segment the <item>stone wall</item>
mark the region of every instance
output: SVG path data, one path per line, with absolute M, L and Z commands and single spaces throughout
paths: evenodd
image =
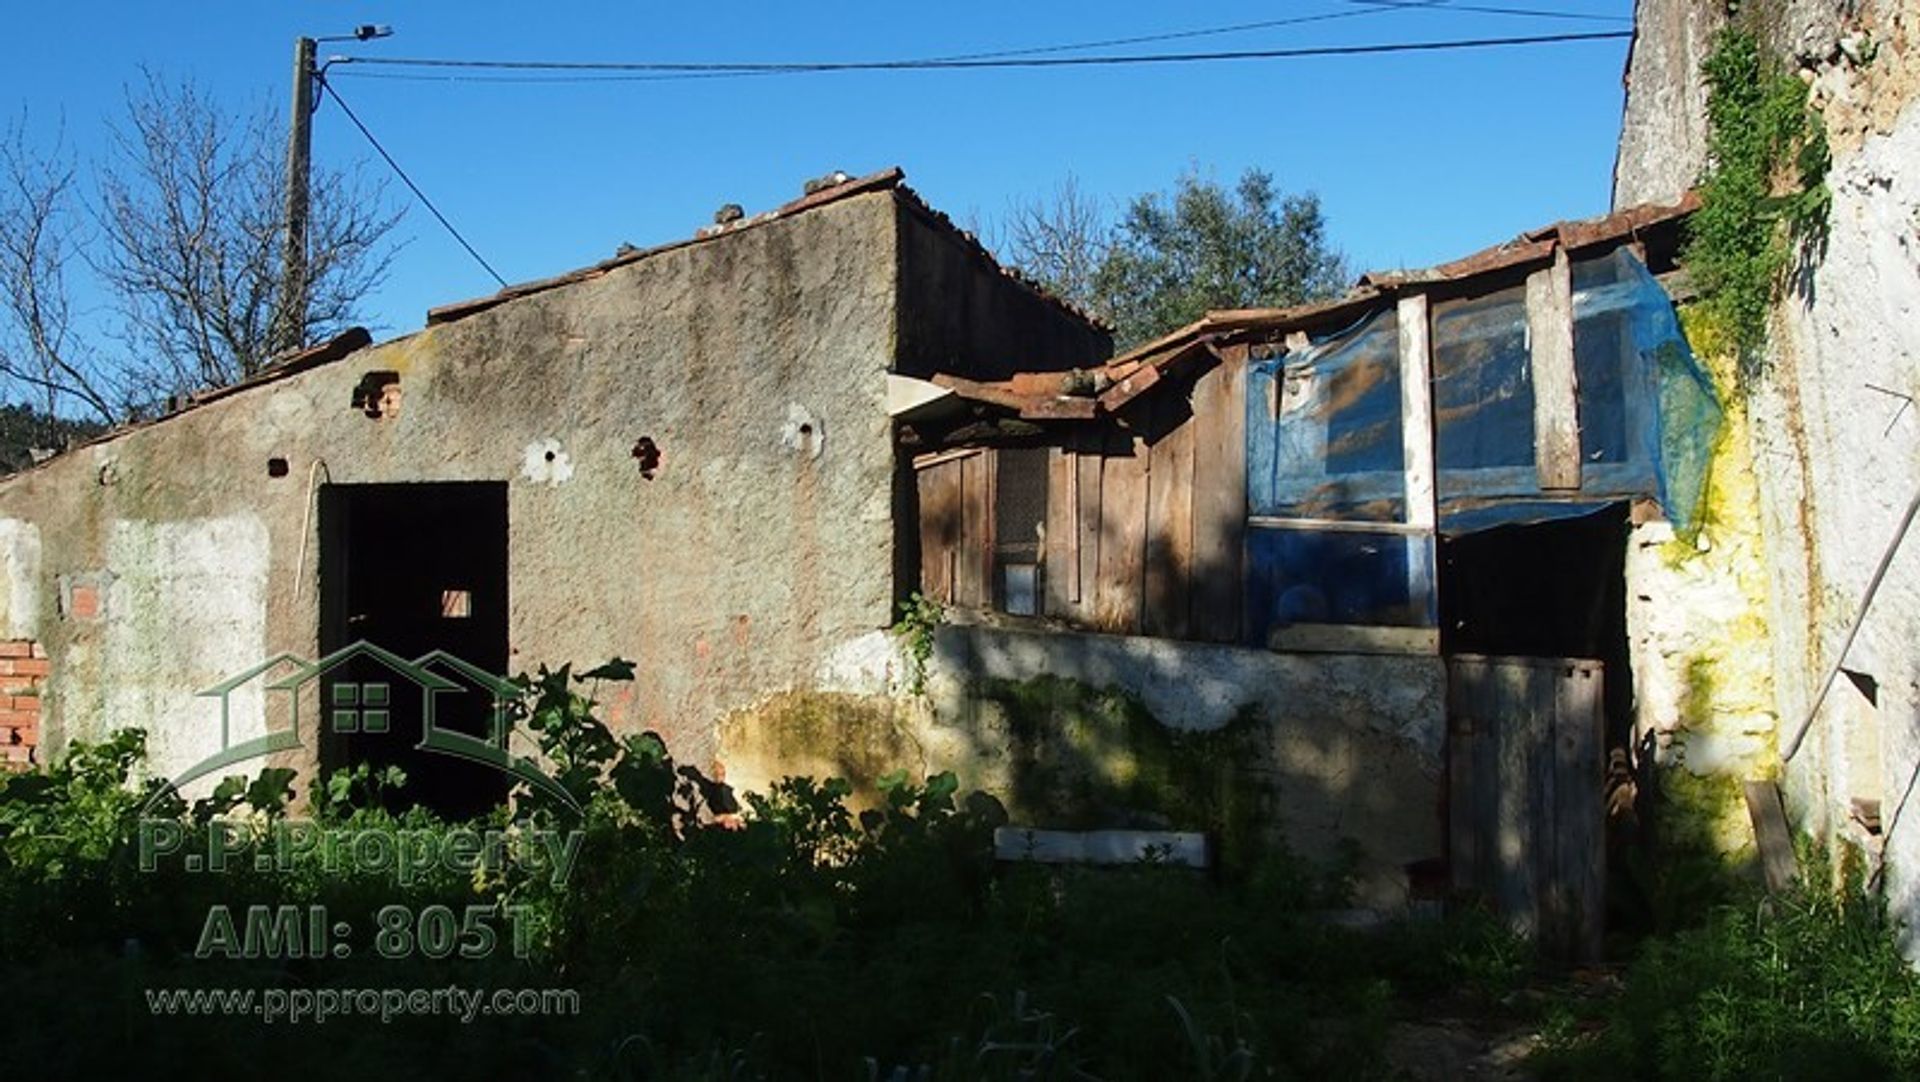
M 1920 481 L 1920 416 L 1911 399 L 1920 392 L 1920 213 L 1920 43 L 1913 38 L 1920 10 L 1911 0 L 1786 0 L 1744 12 L 1785 67 L 1809 83 L 1832 146 L 1830 233 L 1808 279 L 1774 311 L 1765 373 L 1744 404 L 1756 490 L 1746 519 L 1757 526 L 1768 580 L 1765 650 L 1780 742 L 1790 740 L 1859 605 L 1864 588 Z M 1887 853 L 1887 888 L 1896 913 L 1910 923 L 1920 912 L 1920 832 L 1898 821 L 1920 753 L 1920 653 L 1920 539 L 1909 538 L 1871 610 L 1846 667 L 1786 775 L 1790 814 L 1807 830 Z M 1642 0 L 1616 182 L 1617 201 L 1668 197 L 1696 179 L 1706 149 L 1698 62 L 1717 17 L 1693 0 Z M 1751 656 L 1757 645 L 1742 634 L 1721 636 L 1719 651 L 1729 659 Z M 1856 807 L 1880 812 L 1879 836 L 1857 821 Z M 1754 763 L 1735 760 L 1728 772 L 1752 771 Z

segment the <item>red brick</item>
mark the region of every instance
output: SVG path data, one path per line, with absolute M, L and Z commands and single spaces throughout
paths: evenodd
M 49 656 L 44 646 L 38 642 L 31 643 L 31 657 L 45 659 Z
M 0 673 L 22 676 L 47 676 L 50 672 L 50 662 L 46 659 L 21 658 L 0 662 Z
M 0 696 L 0 701 L 4 701 L 4 709 L 20 712 L 30 712 L 37 716 L 40 710 L 40 697 L 31 695 L 15 695 L 13 696 Z
M 32 648 L 34 644 L 25 640 L 16 640 L 12 641 L 0 641 L 0 658 L 27 658 L 32 656 Z
M 97 587 L 89 585 L 76 585 L 71 588 L 68 603 L 68 615 L 75 619 L 94 619 L 100 615 L 100 599 Z
M 10 729 L 0 725 L 0 745 L 20 747 L 35 747 L 38 743 L 36 727 L 22 727 Z

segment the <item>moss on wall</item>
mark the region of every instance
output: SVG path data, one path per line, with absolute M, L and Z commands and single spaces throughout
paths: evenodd
M 785 776 L 840 777 L 854 784 L 853 802 L 861 806 L 878 800 L 877 779 L 890 772 L 903 769 L 916 778 L 925 776 L 928 758 L 915 735 L 909 707 L 884 697 L 831 692 L 791 691 L 776 695 L 751 708 L 733 712 L 720 725 L 721 757 L 734 784 L 763 790 L 769 781 Z
M 1251 708 L 1244 708 L 1227 726 L 1203 732 L 1169 729 L 1133 695 L 1048 675 L 1023 681 L 987 680 L 977 689 L 980 704 L 1002 714 L 1009 737 L 1010 809 L 1016 820 L 1038 826 L 1071 829 L 1130 826 L 1139 828 L 1203 831 L 1215 838 L 1221 865 L 1228 868 L 1247 868 L 1266 847 L 1274 829 L 1272 784 L 1261 765 L 1267 759 L 1265 724 Z

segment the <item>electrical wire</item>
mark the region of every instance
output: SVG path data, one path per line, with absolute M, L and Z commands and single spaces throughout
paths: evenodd
M 1450 51 L 1628 39 L 1632 30 L 1506 37 L 1299 47 L 1255 50 L 1105 55 L 1086 57 L 1012 57 L 993 59 L 923 59 L 883 61 L 753 62 L 634 62 L 536 61 L 430 58 L 342 57 L 332 63 L 397 68 L 525 73 L 554 72 L 577 76 L 591 73 L 605 79 L 683 75 L 797 74 L 938 70 L 1022 69 L 1177 64 Z
M 324 72 L 316 73 L 315 79 L 319 86 L 341 109 L 346 116 L 407 187 L 460 245 L 504 290 L 509 284 L 478 252 L 438 208 L 420 187 L 416 184 L 331 85 Z

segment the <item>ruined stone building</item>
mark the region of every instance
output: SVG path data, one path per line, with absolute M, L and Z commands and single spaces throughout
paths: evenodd
M 704 230 L 702 236 L 430 313 L 425 330 L 373 346 L 362 333 L 310 350 L 150 424 L 124 429 L 0 482 L 0 631 L 22 658 L 0 658 L 7 675 L 43 684 L 14 713 L 45 761 L 71 742 L 135 724 L 149 730 L 153 771 L 170 776 L 269 729 L 278 680 L 307 660 L 367 639 L 410 659 L 439 648 L 490 674 L 632 658 L 641 679 L 602 689 L 606 715 L 620 730 L 659 729 L 682 758 L 703 764 L 718 752 L 718 721 L 782 689 L 815 687 L 851 644 L 881 637 L 907 584 L 894 521 L 912 479 L 894 450 L 888 379 L 944 371 L 1000 379 L 1017 356 L 1088 365 L 1111 352 L 1106 332 L 1004 274 L 977 244 L 917 199 L 896 170 L 830 187 L 769 213 Z M 498 798 L 499 779 L 418 761 L 414 784 L 452 810 Z M 360 740 L 313 732 L 280 759 L 303 771 L 353 760 Z M 486 711 L 483 694 L 439 697 L 471 727 Z
M 1675 316 L 1684 193 L 1587 221 L 1558 223 L 1432 270 L 1367 276 L 1344 298 L 1296 309 L 1222 312 L 1114 359 L 1105 329 L 1012 276 L 889 172 L 836 185 L 666 246 L 430 313 L 425 330 L 378 346 L 354 335 L 289 357 L 257 377 L 0 482 L 1 673 L 37 681 L 39 757 L 126 724 L 150 729 L 154 771 L 174 777 L 251 740 L 302 772 L 388 758 L 408 742 L 410 701 L 442 691 L 440 723 L 484 733 L 494 675 L 624 656 L 639 678 L 594 688 L 618 731 L 658 730 L 683 760 L 725 762 L 732 782 L 756 788 L 784 775 L 953 771 L 1000 796 L 1021 827 L 1208 837 L 1207 861 L 1235 862 L 1279 841 L 1316 858 L 1357 846 L 1361 902 L 1382 910 L 1473 889 L 1572 953 L 1591 953 L 1600 929 L 1604 839 L 1600 777 L 1680 705 L 1701 701 L 1703 669 L 1672 646 L 1704 620 L 1760 620 L 1741 535 L 1723 512 L 1754 483 L 1744 434 L 1725 435 L 1726 392 Z M 457 812 L 499 799 L 501 777 L 405 755 L 418 798 Z M 411 686 L 363 678 L 379 658 L 412 659 Z M 916 594 L 943 613 L 895 622 Z M 1735 754 L 1726 739 L 1692 755 Z

